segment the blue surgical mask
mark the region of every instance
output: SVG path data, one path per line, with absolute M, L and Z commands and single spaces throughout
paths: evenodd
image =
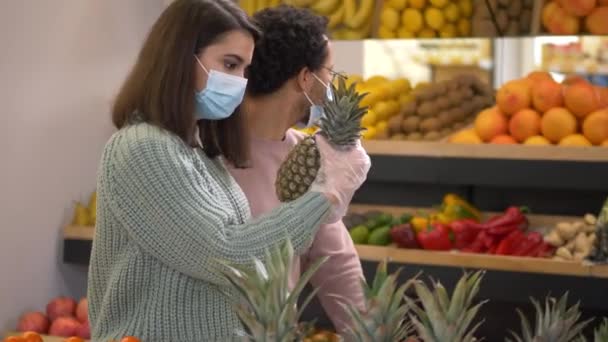
M 313 102 L 308 94 L 305 92 L 303 93 L 311 105 L 310 110 L 308 121 L 306 124 L 296 124 L 300 128 L 309 128 L 319 124 L 320 119 L 324 116 L 324 105 L 318 105 Z M 326 101 L 333 101 L 333 95 L 332 88 L 328 85 L 323 82 L 320 78 L 313 74 L 316 80 L 322 84 L 326 89 Z
M 195 115 L 197 119 L 216 120 L 220 120 L 225 119 L 231 116 L 242 101 L 244 96 L 247 84 L 247 79 L 213 70 L 209 71 L 205 67 L 200 61 L 196 55 L 195 57 L 198 63 L 208 76 L 206 87 L 201 91 L 195 93 Z

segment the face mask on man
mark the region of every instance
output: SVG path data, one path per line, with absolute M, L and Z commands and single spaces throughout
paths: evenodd
M 247 79 L 214 70 L 208 71 L 195 54 L 196 60 L 201 67 L 208 75 L 207 83 L 204 89 L 195 93 L 195 115 L 197 119 L 215 120 L 219 120 L 227 118 L 231 116 L 242 101 L 244 96 L 247 84 Z
M 300 128 L 308 128 L 317 125 L 322 117 L 324 116 L 324 105 L 322 104 L 319 105 L 314 103 L 308 93 L 304 92 L 304 95 L 311 105 L 309 111 L 309 115 L 307 124 L 302 123 L 296 124 Z M 314 78 L 322 85 L 326 88 L 326 101 L 333 101 L 333 94 L 332 89 L 330 85 L 324 83 L 318 76 L 313 73 Z

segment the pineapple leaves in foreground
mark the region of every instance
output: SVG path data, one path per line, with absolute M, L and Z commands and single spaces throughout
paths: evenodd
M 566 293 L 558 300 L 549 296 L 545 300 L 544 306 L 539 302 L 533 299 L 532 302 L 535 308 L 535 325 L 533 329 L 530 323 L 522 312 L 518 310 L 522 325 L 522 335 L 520 336 L 513 332 L 511 332 L 513 339 L 507 338 L 507 341 L 526 342 L 546 341 L 549 342 L 577 342 L 586 340 L 581 336 L 583 329 L 593 320 L 580 321 L 581 315 L 578 303 L 570 307 L 567 306 L 568 294 Z
M 317 290 L 313 291 L 305 300 L 302 306 L 298 310 L 297 301 L 302 291 L 314 273 L 327 261 L 327 257 L 321 258 L 314 262 L 300 278 L 292 291 L 289 290 L 288 279 L 294 260 L 294 252 L 293 247 L 289 241 L 283 245 L 272 249 L 266 253 L 264 262 L 256 258 L 252 258 L 252 263 L 247 265 L 233 265 L 220 261 L 221 268 L 220 272 L 229 283 L 234 291 L 225 290 L 221 290 L 228 298 L 232 298 L 235 302 L 234 306 L 237 314 L 247 331 L 237 331 L 236 335 L 244 341 L 262 341 L 285 342 L 300 341 L 305 338 L 298 322 L 305 307 L 315 295 Z M 239 294 L 241 298 L 234 298 L 234 292 Z
M 604 318 L 601 325 L 595 330 L 594 335 L 594 342 L 608 342 L 608 318 Z
M 475 297 L 479 291 L 484 272 L 480 271 L 472 274 L 465 273 L 457 283 L 451 298 L 441 283 L 433 281 L 430 289 L 423 281 L 415 281 L 414 288 L 419 300 L 418 302 L 406 297 L 409 306 L 413 312 L 411 319 L 421 340 L 427 342 L 467 342 L 478 341 L 474 336 L 482 321 L 471 327 L 481 307 L 486 302 L 481 302 L 475 305 L 473 303 Z
M 404 301 L 405 293 L 414 281 L 409 281 L 398 287 L 398 272 L 388 275 L 386 261 L 379 263 L 371 288 L 363 278 L 362 285 L 365 298 L 365 306 L 363 310 L 352 305 L 343 305 L 350 316 L 352 321 L 352 326 L 346 333 L 346 340 L 356 342 L 387 342 L 402 341 L 406 339 L 412 330 L 411 324 L 406 320 L 408 308 Z

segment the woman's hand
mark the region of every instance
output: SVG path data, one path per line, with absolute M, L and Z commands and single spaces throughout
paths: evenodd
M 317 134 L 316 138 L 317 144 L 321 157 L 321 167 L 317 176 L 311 187 L 311 191 L 321 192 L 327 197 L 332 204 L 332 208 L 327 223 L 332 223 L 336 222 L 345 216 L 349 204 L 355 192 L 362 184 L 366 180 L 368 172 L 371 166 L 370 158 L 362 147 L 360 141 L 354 146 L 342 151 L 335 149 L 321 136 Z

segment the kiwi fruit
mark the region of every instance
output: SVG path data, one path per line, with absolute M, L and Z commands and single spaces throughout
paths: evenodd
M 434 86 L 434 91 L 436 95 L 436 96 L 440 96 L 444 95 L 447 91 L 447 86 L 445 82 L 440 82 L 435 85 Z
M 447 82 L 447 87 L 448 91 L 450 91 L 457 90 L 459 87 L 459 83 L 454 80 L 450 80 L 448 81 Z
M 530 9 L 534 6 L 534 2 L 538 0 L 523 0 L 523 4 L 525 8 L 529 8 Z
M 436 109 L 440 111 L 448 109 L 450 106 L 450 101 L 444 96 L 442 96 L 435 101 Z
M 437 106 L 433 103 L 435 102 L 425 102 L 418 107 L 417 114 L 422 117 L 428 117 L 433 116 L 436 112 L 436 108 Z
M 392 135 L 397 134 L 402 132 L 401 124 L 403 121 L 405 117 L 402 113 L 398 115 L 394 116 L 389 119 L 388 122 L 389 133 Z
M 464 103 L 459 106 L 459 107 L 452 110 L 452 115 L 454 116 L 455 120 L 456 121 L 460 121 L 467 117 L 470 113 L 471 112 L 466 112 L 463 107 Z
M 442 129 L 441 129 L 439 133 L 440 133 L 440 135 L 444 137 L 449 135 L 453 132 L 452 131 L 450 128 L 446 127 Z
M 450 113 L 449 111 L 444 111 L 438 114 L 437 118 L 442 128 L 451 124 Z
M 428 101 L 432 100 L 435 96 L 434 92 L 433 91 L 430 86 L 427 86 L 420 90 L 416 90 L 415 97 L 417 101 Z
M 532 10 L 530 9 L 526 9 L 522 11 L 522 12 L 519 19 L 519 28 L 521 33 L 529 33 L 530 31 L 532 19 Z
M 505 33 L 508 27 L 509 23 L 509 17 L 507 13 L 507 11 L 498 11 L 496 14 L 496 22 L 500 30 L 503 34 Z
M 409 102 L 403 106 L 402 113 L 405 117 L 411 116 L 416 114 L 417 108 L 416 102 Z
M 419 141 L 423 139 L 423 135 L 422 134 L 418 132 L 416 132 L 409 134 L 406 138 L 407 140 L 414 141 Z
M 400 140 L 404 140 L 406 139 L 406 135 L 402 133 L 398 133 L 391 136 L 390 140 L 398 141 Z
M 475 110 L 475 108 L 472 100 L 470 100 L 462 103 L 459 109 L 460 112 L 457 114 L 461 115 L 465 115 L 461 117 L 458 117 L 461 118 L 461 119 L 470 115 L 474 114 Z
M 452 129 L 455 130 L 459 130 L 465 127 L 466 124 L 463 122 L 456 122 L 452 125 Z
M 454 90 L 447 94 L 447 99 L 449 102 L 450 106 L 457 106 L 460 101 L 460 93 L 458 90 Z
M 474 37 L 497 37 L 497 32 L 493 22 L 488 18 L 481 18 L 473 20 L 472 25 L 472 32 Z
M 463 87 L 469 87 L 473 85 L 476 79 L 474 75 L 466 73 L 463 73 L 456 76 L 455 79 L 458 82 L 459 86 L 459 90 Z
M 520 16 L 523 9 L 523 4 L 522 0 L 509 0 L 508 8 L 507 13 L 510 18 L 515 19 L 519 19 Z
M 460 91 L 462 100 L 466 100 L 470 99 L 474 96 L 474 92 L 473 91 L 470 87 L 465 87 L 467 88 L 464 88 Z
M 471 104 L 473 108 L 473 112 L 477 112 L 485 108 L 486 104 L 486 99 L 485 97 L 480 95 L 475 95 L 471 101 Z
M 420 124 L 420 131 L 424 133 L 428 133 L 429 132 L 438 130 L 440 126 L 440 121 L 436 118 L 430 118 L 423 120 Z
M 384 129 L 386 130 L 379 130 L 376 134 L 374 138 L 376 140 L 386 140 L 390 138 L 390 135 L 388 129 Z
M 401 127 L 403 132 L 406 133 L 410 133 L 415 132 L 418 130 L 420 122 L 420 118 L 415 116 L 412 116 L 407 118 L 402 122 Z
M 423 136 L 423 137 L 424 140 L 429 141 L 436 141 L 442 138 L 439 132 L 437 131 L 432 131 L 427 133 Z

